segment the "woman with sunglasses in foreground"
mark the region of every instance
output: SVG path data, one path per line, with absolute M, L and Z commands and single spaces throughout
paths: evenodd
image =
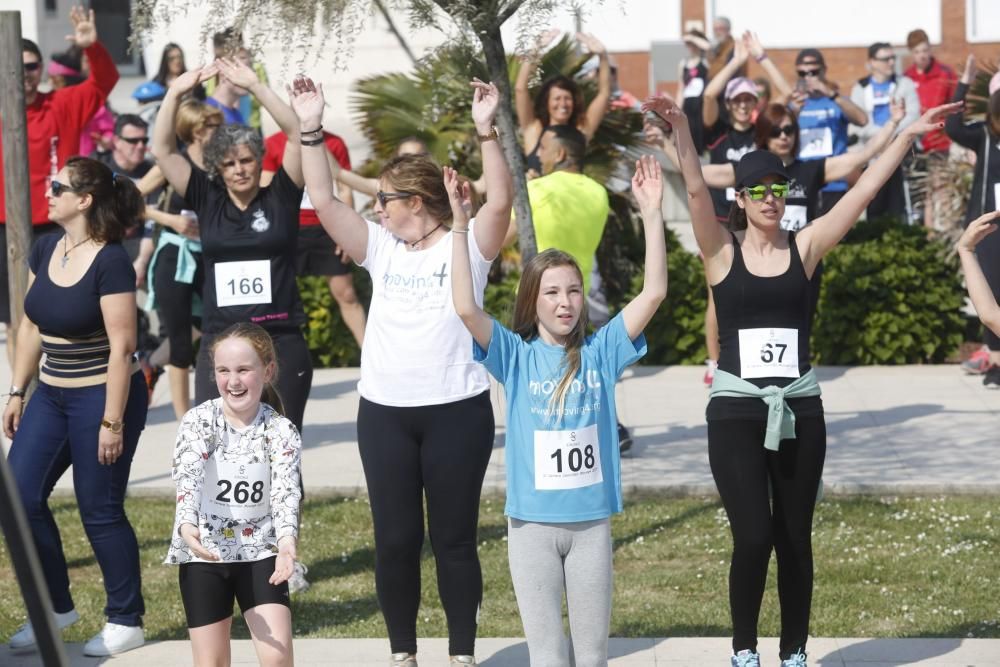
M 486 370 L 473 359 L 473 341 L 452 303 L 452 244 L 468 243 L 476 302 L 482 307 L 487 273 L 499 251 L 510 220 L 513 192 L 511 177 L 493 123 L 499 102 L 497 86 L 473 80 L 472 118 L 479 136 L 488 199 L 467 229 L 451 231 L 452 209 L 440 166 L 425 154 L 393 157 L 381 170 L 375 208 L 380 223 L 363 220 L 354 210 L 334 198 L 332 180 L 321 139 L 313 139 L 325 109 L 322 88 L 308 79 L 297 79 L 291 101 L 300 121 L 306 187 L 321 223 L 334 241 L 372 275 L 373 291 L 361 358 L 360 402 L 357 422 L 359 447 L 368 488 L 374 528 L 376 593 L 388 630 L 393 666 L 416 667 L 417 617 L 421 594 L 420 558 L 424 537 L 423 501 L 426 496 L 429 531 L 437 568 L 438 588 L 448 622 L 451 665 L 475 665 L 474 646 L 483 585 L 476 539 L 481 488 L 493 445 L 494 422 Z
M 933 108 L 899 135 L 831 211 L 798 233 L 781 229 L 790 177 L 780 157 L 768 151 L 755 151 L 744 156 L 735 169 L 736 200 L 727 227 L 715 221 L 713 213 L 690 192 L 692 223 L 715 299 L 719 323 L 721 354 L 707 409 L 709 461 L 731 528 L 734 544 L 730 572 L 730 604 L 734 631 L 732 667 L 758 667 L 757 625 L 771 551 L 776 550 L 778 562 L 778 590 L 782 622 L 779 653 L 783 667 L 804 667 L 811 603 L 813 571 L 811 536 L 814 503 L 819 489 L 826 448 L 825 422 L 819 386 L 810 362 L 809 338 L 814 310 L 811 280 L 820 261 L 847 233 L 920 135 L 943 126 L 943 115 L 959 110 L 960 103 Z M 675 127 L 677 149 L 686 183 L 698 183 L 699 162 L 683 114 L 669 98 L 659 97 L 644 105 Z

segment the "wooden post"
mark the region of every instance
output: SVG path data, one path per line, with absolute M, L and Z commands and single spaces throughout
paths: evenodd
M 13 346 L 15 337 L 11 335 L 23 316 L 23 303 L 27 280 L 26 260 L 31 238 L 31 211 L 25 104 L 23 81 L 22 38 L 19 11 L 1 11 L 0 19 L 0 118 L 2 122 L 3 162 L 6 205 L 7 252 L 12 326 L 8 328 L 8 345 Z M 5 457 L 0 454 L 0 508 L 0 524 L 21 590 L 43 664 L 47 667 L 66 667 L 69 661 L 54 619 L 49 593 L 41 569 L 31 532 L 20 499 L 16 482 Z
M 3 165 L 6 208 L 5 212 L 11 324 L 8 328 L 7 346 L 15 347 L 17 327 L 23 316 L 23 305 L 27 284 L 27 259 L 31 244 L 32 230 L 30 185 L 21 42 L 20 12 L 3 10 L 0 14 L 0 71 L 4 75 L 0 79 L 0 118 L 2 122 Z M 15 355 L 11 354 L 7 357 L 13 359 Z

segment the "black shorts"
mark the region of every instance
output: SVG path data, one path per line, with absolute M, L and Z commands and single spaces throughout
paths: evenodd
M 256 606 L 264 604 L 280 604 L 290 608 L 289 592 L 287 582 L 274 586 L 268 581 L 274 571 L 276 556 L 257 561 L 221 563 L 195 562 L 183 563 L 179 568 L 179 584 L 188 628 L 196 628 L 212 624 L 232 616 L 234 598 L 238 603 L 243 613 Z
M 351 273 L 351 265 L 344 262 L 336 252 L 337 246 L 321 225 L 300 226 L 298 240 L 296 262 L 296 271 L 298 276 L 332 276 L 345 275 Z

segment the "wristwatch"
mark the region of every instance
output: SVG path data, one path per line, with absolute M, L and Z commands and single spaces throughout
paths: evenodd
M 108 429 L 110 431 L 115 434 L 121 433 L 123 429 L 124 423 L 122 420 L 111 421 L 105 418 L 101 422 L 101 426 Z
M 500 136 L 498 128 L 494 124 L 491 128 L 489 133 L 485 135 L 477 135 L 478 139 L 481 143 L 494 140 L 499 140 Z
M 11 397 L 19 397 L 24 398 L 26 395 L 26 390 L 18 387 L 14 385 L 11 385 L 8 394 Z
M 832 95 L 830 97 L 831 101 L 836 101 L 839 96 L 840 98 L 840 94 L 839 91 L 834 90 Z

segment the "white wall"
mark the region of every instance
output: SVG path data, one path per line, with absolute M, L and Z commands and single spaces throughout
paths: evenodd
M 781 48 L 866 47 L 877 41 L 885 41 L 896 45 L 905 44 L 907 32 L 919 27 L 925 30 L 933 43 L 941 43 L 941 0 L 706 0 L 706 16 L 709 28 L 715 16 L 725 16 L 731 20 L 734 32 L 739 33 L 747 29 L 756 31 L 765 47 Z M 1000 5 L 999 0 L 975 0 L 981 5 Z
M 966 0 L 966 37 L 969 42 L 979 42 L 1000 41 L 1000 3 L 996 0 Z
M 18 11 L 21 15 L 21 29 L 22 37 L 37 42 L 38 30 L 37 20 L 39 12 L 43 11 L 41 0 L 0 0 L 0 11 Z

